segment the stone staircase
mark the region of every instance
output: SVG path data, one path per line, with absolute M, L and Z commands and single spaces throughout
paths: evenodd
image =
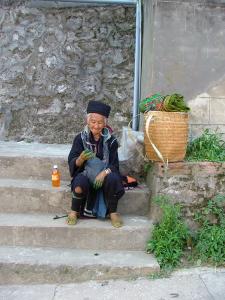
M 133 278 L 150 274 L 159 270 L 159 266 L 154 257 L 144 252 L 146 242 L 149 238 L 153 227 L 152 222 L 146 216 L 149 210 L 149 196 L 148 189 L 143 186 L 127 192 L 119 202 L 118 211 L 123 215 L 124 225 L 121 229 L 114 229 L 108 220 L 80 220 L 76 226 L 68 226 L 65 222 L 65 218 L 53 219 L 55 215 L 63 215 L 67 213 L 71 205 L 70 180 L 67 164 L 67 156 L 70 149 L 69 145 L 48 145 L 32 143 L 0 142 L 0 284 L 45 283 L 67 283 L 88 280 L 127 278 Z M 61 172 L 62 182 L 60 188 L 51 188 L 51 171 L 53 164 L 57 164 Z

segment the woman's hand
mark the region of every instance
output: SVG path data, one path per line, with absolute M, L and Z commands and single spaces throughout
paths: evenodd
M 84 162 L 90 159 L 95 157 L 95 155 L 91 150 L 87 149 L 83 151 L 82 152 L 79 157 L 78 157 L 76 161 L 76 165 L 79 166 L 83 165 Z
M 102 187 L 102 186 L 104 179 L 107 175 L 105 171 L 105 170 L 101 171 L 96 177 L 93 185 L 94 189 L 96 189 L 96 190 Z
M 95 155 L 91 150 L 87 149 L 81 152 L 83 153 L 80 154 L 80 158 L 84 161 L 88 160 L 92 158 L 94 158 Z

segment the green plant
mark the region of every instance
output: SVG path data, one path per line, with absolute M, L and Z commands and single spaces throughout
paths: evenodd
M 152 234 L 152 238 L 148 241 L 147 246 L 147 252 L 153 252 L 157 259 L 161 267 L 169 269 L 173 268 L 178 265 L 183 254 L 187 239 L 189 235 L 189 232 L 187 227 L 182 220 L 180 212 L 181 208 L 178 204 L 173 204 L 169 203 L 169 198 L 166 196 L 156 196 L 153 201 L 161 207 L 162 211 L 162 217 L 160 221 L 154 228 Z
M 195 219 L 199 224 L 200 226 L 197 232 L 196 237 L 195 245 L 193 255 L 194 259 L 197 259 L 204 263 L 212 263 L 216 265 L 221 265 L 225 264 L 225 214 L 223 206 L 225 202 L 225 195 L 218 195 L 208 202 L 207 206 L 195 215 Z
M 149 161 L 150 162 L 145 163 L 144 166 L 144 174 L 147 174 L 153 167 L 153 163 Z
M 225 161 L 225 143 L 222 138 L 222 134 L 216 132 L 214 133 L 210 132 L 209 129 L 206 129 L 201 136 L 195 139 L 188 144 L 187 149 L 186 156 L 186 160 L 191 161 L 214 161 L 216 162 Z

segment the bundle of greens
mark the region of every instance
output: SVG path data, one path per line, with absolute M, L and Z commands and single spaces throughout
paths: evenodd
M 164 97 L 162 95 L 158 94 L 153 94 L 155 95 L 151 95 L 144 99 L 139 103 L 139 108 L 140 112 L 144 113 L 150 111 L 157 111 L 161 110 Z
M 205 130 L 201 136 L 195 139 L 191 142 L 188 145 L 186 155 L 186 160 L 191 161 L 209 161 L 220 162 L 225 161 L 225 143 L 223 139 L 222 138 L 222 134 L 210 132 L 209 129 L 205 129 Z
M 178 94 L 174 93 L 176 94 L 168 95 L 166 96 L 163 102 L 163 111 L 172 112 L 187 112 L 191 109 L 188 107 L 187 107 L 184 101 L 184 97 L 182 95 Z

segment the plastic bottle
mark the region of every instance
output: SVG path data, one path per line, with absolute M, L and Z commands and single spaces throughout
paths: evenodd
M 58 166 L 56 165 L 53 166 L 52 175 L 52 187 L 60 187 L 60 173 L 58 169 Z

